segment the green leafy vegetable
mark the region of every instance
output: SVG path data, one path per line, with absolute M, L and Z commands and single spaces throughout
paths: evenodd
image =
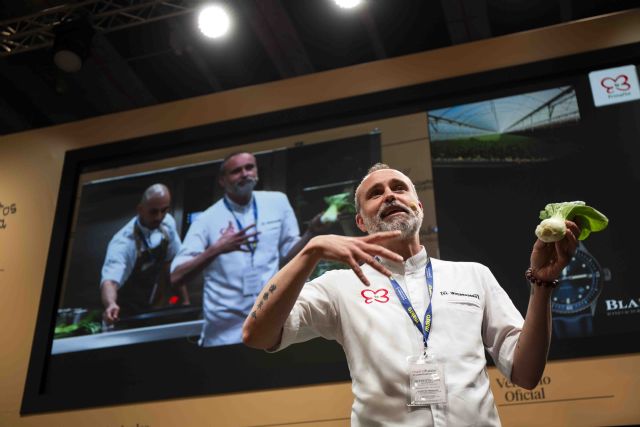
M 584 240 L 593 232 L 601 231 L 607 227 L 608 223 L 608 219 L 605 215 L 581 201 L 554 203 L 547 204 L 544 210 L 540 212 L 539 218 L 543 220 L 536 228 L 535 233 L 538 238 L 545 242 L 553 242 L 561 240 L 564 236 L 566 232 L 565 220 L 577 221 L 582 230 L 578 240 Z
M 95 334 L 101 332 L 102 328 L 101 323 L 96 321 L 102 313 L 97 310 L 92 310 L 85 318 L 76 323 L 56 326 L 54 330 L 54 338 L 64 338 L 72 336 L 87 334 Z
M 337 221 L 338 215 L 341 213 L 355 213 L 355 208 L 351 200 L 349 191 L 325 197 L 324 200 L 329 206 L 319 220 L 323 223 L 333 222 Z

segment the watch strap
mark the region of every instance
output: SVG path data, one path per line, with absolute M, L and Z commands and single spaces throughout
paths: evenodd
M 576 338 L 580 337 L 591 336 L 593 332 L 593 316 L 590 310 L 585 312 L 565 315 L 554 315 L 552 319 L 553 323 L 553 332 L 556 338 Z

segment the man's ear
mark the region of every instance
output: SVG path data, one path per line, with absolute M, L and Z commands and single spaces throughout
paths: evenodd
M 355 217 L 357 227 L 363 232 L 367 232 L 366 228 L 364 224 L 364 221 L 360 213 L 357 213 Z

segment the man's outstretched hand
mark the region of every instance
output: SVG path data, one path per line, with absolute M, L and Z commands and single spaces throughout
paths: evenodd
M 380 242 L 396 238 L 400 236 L 400 231 L 387 231 L 373 234 L 361 237 L 352 237 L 337 235 L 323 235 L 313 238 L 310 243 L 311 247 L 311 252 L 319 259 L 323 259 L 340 262 L 349 265 L 358 277 L 367 287 L 371 284 L 361 269 L 360 264 L 364 262 L 386 276 L 391 276 L 392 273 L 375 259 L 376 255 L 393 261 L 402 262 L 403 260 L 402 256 L 391 251 L 378 244 Z
M 220 237 L 214 245 L 218 252 L 219 253 L 226 253 L 234 251 L 238 251 L 249 252 L 248 245 L 254 241 L 259 232 L 246 233 L 247 231 L 255 227 L 255 223 L 250 225 L 237 232 L 235 230 L 231 221 L 230 221 L 227 228 L 222 233 Z

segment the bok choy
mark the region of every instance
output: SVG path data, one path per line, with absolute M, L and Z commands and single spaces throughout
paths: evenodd
M 536 228 L 535 233 L 538 238 L 546 243 L 558 241 L 562 239 L 566 232 L 565 220 L 576 221 L 581 228 L 581 232 L 578 238 L 580 240 L 584 240 L 593 232 L 601 231 L 607 227 L 608 223 L 608 219 L 605 215 L 581 201 L 574 201 L 570 202 L 552 203 L 546 205 L 545 209 L 540 212 L 539 218 L 542 220 Z

